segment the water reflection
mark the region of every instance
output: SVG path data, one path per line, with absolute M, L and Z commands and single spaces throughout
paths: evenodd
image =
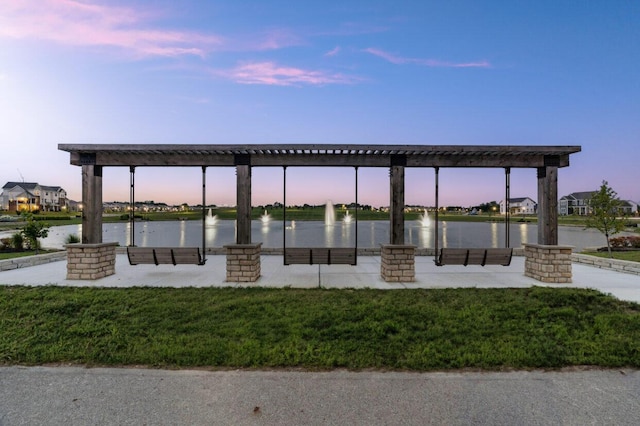
M 202 242 L 202 221 L 173 221 L 171 222 L 144 222 L 135 224 L 135 244 L 139 246 L 200 246 Z M 499 223 L 439 222 L 439 247 L 502 247 L 504 243 L 504 225 Z M 294 226 L 286 226 L 287 246 L 354 246 L 355 223 L 345 226 L 339 224 L 332 226 L 325 226 L 323 222 L 313 221 L 297 221 Z M 577 251 L 587 247 L 599 247 L 605 244 L 604 236 L 596 230 L 577 227 L 559 227 L 559 244 L 575 246 Z M 358 221 L 358 246 L 364 248 L 371 247 L 376 248 L 389 242 L 389 223 L 385 221 Z M 260 220 L 252 222 L 252 242 L 262 242 L 264 248 L 282 248 L 284 223 L 272 221 L 265 231 Z M 235 243 L 236 228 L 235 221 L 219 220 L 216 226 L 205 228 L 206 246 L 211 247 L 219 247 Z M 421 248 L 430 248 L 434 246 L 434 225 L 425 229 L 415 221 L 405 223 L 405 242 Z M 130 245 L 130 223 L 104 223 L 103 228 L 103 242 L 117 242 L 122 246 Z M 70 234 L 82 235 L 81 225 L 53 226 L 47 238 L 41 240 L 43 247 L 62 248 L 65 238 Z M 520 247 L 524 243 L 537 241 L 537 224 L 512 224 L 510 247 Z M 0 236 L 9 236 L 12 232 L 4 232 Z
M 180 221 L 181 224 L 180 229 L 180 236 L 179 240 L 180 242 L 180 246 L 185 246 L 186 238 L 186 221 Z
M 325 232 L 325 245 L 328 247 L 334 247 L 335 245 L 334 230 L 334 225 L 326 225 L 324 226 Z M 310 244 L 308 245 L 312 245 L 314 244 Z
M 429 226 L 421 226 L 419 229 L 419 233 L 420 239 L 419 246 L 425 247 L 428 246 L 433 238 L 432 233 L 432 228 Z
M 350 246 L 351 229 L 350 222 L 349 223 L 345 222 L 341 228 L 341 236 L 342 246 Z
M 523 223 L 519 225 L 520 237 L 521 244 L 525 244 L 529 242 L 528 239 L 528 225 L 527 225 Z
M 136 245 L 145 247 L 146 246 L 150 246 L 149 242 L 149 238 L 148 222 L 144 222 L 142 225 L 142 237 L 140 243 Z M 183 223 L 185 222 L 180 222 Z
M 499 247 L 498 227 L 499 229 L 498 223 L 492 221 L 490 229 L 491 239 L 492 244 L 491 247 Z

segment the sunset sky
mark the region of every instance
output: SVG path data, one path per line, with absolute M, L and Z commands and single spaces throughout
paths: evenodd
M 239 144 L 282 143 L 473 145 L 579 145 L 583 148 L 559 174 L 559 195 L 597 189 L 604 179 L 625 199 L 640 201 L 638 170 L 640 147 L 640 1 L 518 1 L 408 1 L 342 0 L 338 1 L 0 0 L 0 184 L 21 180 L 65 187 L 71 199 L 81 200 L 81 168 L 69 165 L 69 154 L 56 149 L 59 143 Z M 441 169 L 440 204 L 467 206 L 504 198 L 504 170 L 495 169 Z M 353 169 L 288 169 L 288 203 L 348 202 L 353 200 Z M 136 175 L 138 200 L 200 203 L 200 169 L 196 168 L 139 168 Z M 389 205 L 388 169 L 360 170 L 360 202 L 376 206 Z M 253 204 L 258 205 L 282 200 L 282 169 L 253 169 Z M 235 170 L 227 168 L 207 170 L 208 203 L 235 205 Z M 406 203 L 433 205 L 433 169 L 408 170 Z M 128 201 L 128 168 L 105 168 L 103 201 Z M 513 170 L 511 196 L 537 198 L 535 169 Z

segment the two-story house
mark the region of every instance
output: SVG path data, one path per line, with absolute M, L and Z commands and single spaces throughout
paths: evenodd
M 522 197 L 518 198 L 509 198 L 509 214 L 522 214 L 527 215 L 532 214 L 536 214 L 537 210 L 537 203 L 532 199 L 528 197 Z M 500 214 L 506 214 L 506 209 L 505 200 L 501 200 L 499 204 L 500 208 Z
M 26 211 L 59 211 L 68 208 L 68 202 L 66 190 L 58 186 L 46 186 L 31 182 L 7 182 L 2 188 L 2 193 L 0 193 L 0 210 L 5 210 L 17 212 Z
M 630 200 L 624 200 L 621 202 L 621 206 L 620 208 L 623 213 L 628 216 L 636 216 L 640 213 L 638 207 L 638 203 L 635 202 Z
M 586 192 L 576 192 L 560 198 L 558 205 L 558 213 L 561 215 L 570 215 L 574 214 L 579 215 L 587 215 L 591 213 L 591 210 L 589 204 L 591 197 L 598 191 L 588 191 Z M 632 201 L 626 200 L 621 200 L 620 205 L 620 213 L 627 215 L 634 215 L 638 214 L 638 204 Z
M 597 191 L 586 191 L 584 192 L 575 192 L 560 198 L 558 204 L 558 215 L 588 215 L 590 212 L 589 202 L 591 198 Z

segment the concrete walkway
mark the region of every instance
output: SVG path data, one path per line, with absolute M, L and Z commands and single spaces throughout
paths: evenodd
M 498 373 L 464 372 L 445 373 L 345 372 L 226 371 L 222 372 L 62 367 L 0 367 L 0 425 L 367 425 L 636 425 L 640 416 L 640 371 L 516 372 Z
M 283 287 L 310 288 L 320 286 L 326 288 L 372 288 L 383 289 L 467 287 L 494 288 L 545 286 L 555 287 L 559 284 L 546 284 L 524 276 L 524 257 L 514 257 L 510 267 L 498 266 L 450 266 L 438 267 L 434 265 L 432 257 L 416 256 L 416 283 L 386 283 L 380 276 L 380 256 L 359 256 L 357 266 L 339 265 L 296 265 L 284 266 L 281 255 L 262 255 L 262 276 L 258 282 L 244 285 L 264 287 Z M 205 266 L 185 265 L 141 265 L 129 266 L 126 255 L 118 254 L 116 262 L 116 274 L 96 281 L 66 280 L 66 262 L 63 261 L 0 272 L 0 285 L 52 285 L 75 286 L 116 287 L 143 286 L 174 287 L 192 286 L 197 287 L 219 287 L 238 286 L 237 282 L 226 282 L 226 258 L 222 255 L 208 256 Z M 640 275 L 622 273 L 574 263 L 573 268 L 573 282 L 565 286 L 584 288 L 593 288 L 623 300 L 640 302 Z
M 43 367 L 8 367 L 0 367 L 0 426 L 41 424 L 50 425 L 183 425 L 388 425 L 392 424 L 415 425 L 540 425 L 559 424 L 574 425 L 597 424 L 636 425 L 640 416 L 640 372 L 635 370 L 583 370 L 556 372 L 448 372 L 444 373 L 251 371 L 171 371 L 123 368 Z M 389 284 L 380 279 L 380 257 L 359 257 L 357 266 L 282 266 L 282 256 L 262 256 L 262 278 L 254 285 L 264 287 L 378 288 L 383 289 L 464 287 L 525 287 L 546 285 L 523 275 L 524 259 L 516 256 L 510 267 L 449 266 L 437 268 L 431 258 L 417 257 L 415 283 Z M 115 275 L 96 281 L 66 281 L 66 261 L 0 272 L 0 285 L 53 285 L 110 287 L 147 286 L 179 287 L 238 286 L 225 281 L 225 256 L 209 256 L 206 266 L 129 266 L 124 255 L 118 255 Z M 574 282 L 566 286 L 593 288 L 625 300 L 640 302 L 640 276 L 610 271 L 573 263 Z

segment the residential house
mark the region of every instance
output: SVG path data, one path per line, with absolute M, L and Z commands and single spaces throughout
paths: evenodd
M 591 198 L 597 191 L 586 191 L 584 192 L 575 192 L 560 198 L 558 204 L 558 215 L 587 215 L 590 213 L 589 202 Z
M 537 203 L 532 199 L 528 197 L 523 197 L 519 198 L 509 198 L 509 214 L 514 215 L 520 214 L 525 215 L 536 214 L 537 210 Z M 501 200 L 499 204 L 500 208 L 500 214 L 505 214 L 506 211 L 505 200 Z
M 630 216 L 637 216 L 639 213 L 638 207 L 638 203 L 634 202 L 630 200 L 622 200 L 621 205 L 621 210 L 625 215 Z
M 589 204 L 591 197 L 598 191 L 589 191 L 585 192 L 576 192 L 560 198 L 558 205 L 558 213 L 561 215 L 587 215 L 591 213 L 591 210 Z M 629 215 L 638 215 L 638 204 L 629 200 L 621 200 L 621 205 L 620 210 L 622 214 Z
M 2 188 L 2 193 L 0 193 L 0 209 L 14 212 L 29 211 L 60 211 L 68 208 L 68 201 L 66 191 L 58 186 L 46 186 L 30 182 L 7 182 Z

